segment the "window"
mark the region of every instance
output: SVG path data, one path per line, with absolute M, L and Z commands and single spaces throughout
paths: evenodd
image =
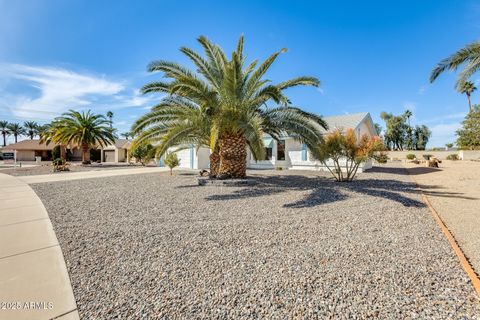
M 284 161 L 285 159 L 285 140 L 279 140 L 277 144 L 277 160 Z
M 272 147 L 266 147 L 265 150 L 265 159 L 263 160 L 272 160 L 272 156 L 273 152 L 272 151 Z

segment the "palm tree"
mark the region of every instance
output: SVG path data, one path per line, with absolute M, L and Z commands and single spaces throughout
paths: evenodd
M 114 115 L 112 111 L 106 111 L 108 112 L 106 114 L 107 118 L 109 118 L 110 129 L 113 130 L 113 115 Z
M 124 133 L 119 134 L 127 140 L 131 137 L 132 137 L 132 133 L 130 132 L 122 132 Z
M 201 35 L 198 40 L 205 52 L 205 57 L 188 48 L 183 47 L 179 50 L 186 55 L 196 66 L 197 72 L 193 72 L 178 64 L 161 60 L 152 62 L 147 69 L 151 72 L 161 71 L 172 81 L 168 82 L 157 81 L 146 85 L 141 89 L 143 93 L 160 92 L 169 94 L 149 112 L 136 121 L 132 128 L 133 133 L 138 134 L 135 143 L 148 142 L 157 144 L 157 157 L 163 155 L 170 147 L 184 145 L 209 146 L 211 150 L 211 173 L 225 177 L 244 178 L 246 173 L 246 147 L 250 148 L 254 159 L 261 159 L 265 151 L 262 135 L 267 134 L 278 140 L 283 133 L 292 135 L 315 152 L 322 138 L 320 129 L 328 127 L 321 117 L 292 106 L 283 91 L 288 88 L 302 85 L 319 86 L 319 80 L 313 77 L 299 77 L 273 85 L 263 77 L 277 57 L 287 50 L 283 49 L 273 54 L 257 67 L 257 59 L 246 66 L 243 51 L 244 40 L 242 35 L 229 61 L 222 49 Z M 278 105 L 274 107 L 266 106 L 272 102 Z
M 33 140 L 35 135 L 39 134 L 38 133 L 39 126 L 37 122 L 33 121 L 27 121 L 25 122 L 24 123 L 24 127 L 28 136 L 29 136 L 31 140 Z
M 21 124 L 17 123 L 9 123 L 7 127 L 12 135 L 14 136 L 15 143 L 19 142 L 18 141 L 18 137 L 19 135 L 23 135 L 25 132 L 24 128 L 19 125 Z
M 446 70 L 455 71 L 459 67 L 465 63 L 465 66 L 459 75 L 456 86 L 458 89 L 462 88 L 464 83 L 480 68 L 480 41 L 476 41 L 466 46 L 455 53 L 439 62 L 437 66 L 432 70 L 430 77 L 430 82 L 434 82 L 438 77 L 441 74 Z
M 51 142 L 62 145 L 75 145 L 81 147 L 82 151 L 82 163 L 86 164 L 90 163 L 90 148 L 97 145 L 104 146 L 114 142 L 115 138 L 109 126 L 109 121 L 103 115 L 97 114 L 93 114 L 90 110 L 82 113 L 72 110 L 68 112 L 63 114 L 62 116 L 55 119 L 47 133 L 42 138 L 47 144 Z
M 465 83 L 464 81 L 460 88 L 458 88 L 458 91 L 463 94 L 466 94 L 468 101 L 469 109 L 470 113 L 472 111 L 471 98 L 471 94 L 475 91 L 477 90 L 473 82 L 467 81 Z
M 10 133 L 9 128 L 8 130 L 8 125 L 9 125 L 8 121 L 0 121 L 0 131 L 3 137 L 3 147 L 7 146 L 6 145 L 6 138 Z

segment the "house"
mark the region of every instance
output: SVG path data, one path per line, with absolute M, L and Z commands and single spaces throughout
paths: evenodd
M 42 161 L 48 161 L 52 160 L 52 150 L 57 145 L 53 144 L 48 144 L 40 143 L 38 139 L 34 139 L 30 140 L 23 140 L 16 143 L 11 144 L 2 149 L 7 150 L 16 151 L 16 157 L 17 161 L 35 161 L 36 157 L 40 157 Z M 67 150 L 67 157 L 73 160 L 81 160 L 81 151 L 77 148 L 71 148 Z
M 247 167 L 258 169 L 272 169 L 278 167 L 293 170 L 327 170 L 325 166 L 319 161 L 313 159 L 307 147 L 303 144 L 297 141 L 291 136 L 284 136 L 278 142 L 266 134 L 264 138 L 264 143 L 266 148 L 265 159 L 257 161 L 254 160 L 249 150 L 247 150 Z M 372 118 L 368 112 L 349 114 L 336 116 L 324 117 L 329 127 L 329 132 L 338 129 L 344 131 L 352 127 L 358 138 L 365 134 L 371 137 L 377 135 Z M 181 148 L 176 152 L 180 162 L 180 168 L 193 169 L 208 169 L 210 150 L 204 147 L 197 149 L 193 146 Z M 368 161 L 359 167 L 358 171 L 361 172 L 369 169 L 373 166 L 371 161 Z M 158 165 L 163 166 L 163 161 L 161 160 Z M 174 152 L 174 149 L 169 150 Z
M 264 137 L 264 141 L 266 148 L 266 155 L 265 160 L 255 161 L 249 151 L 247 158 L 247 166 L 251 168 L 270 169 L 278 167 L 293 170 L 320 170 L 327 171 L 327 168 L 319 161 L 313 159 L 307 147 L 294 139 L 294 137 L 289 136 L 285 136 L 277 142 L 270 137 Z M 327 133 L 339 129 L 343 131 L 352 128 L 356 134 L 357 139 L 365 134 L 371 137 L 377 135 L 372 118 L 368 112 L 335 116 L 325 117 L 324 118 L 328 125 L 329 129 Z M 370 169 L 373 166 L 370 160 L 360 166 L 358 170 L 360 172 Z
M 129 150 L 131 145 L 131 141 L 124 139 L 116 139 L 114 143 L 105 147 L 101 149 L 100 158 L 101 156 L 101 162 L 113 162 L 117 163 L 122 162 L 129 162 L 130 158 L 129 154 Z

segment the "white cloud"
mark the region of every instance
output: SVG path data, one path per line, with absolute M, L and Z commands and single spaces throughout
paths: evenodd
M 427 91 L 428 87 L 428 85 L 422 85 L 418 90 L 418 94 L 421 95 L 422 95 Z
M 430 148 L 431 147 L 441 147 L 448 143 L 453 143 L 456 139 L 455 133 L 462 125 L 458 122 L 453 122 L 455 123 L 439 124 L 429 127 L 432 132 L 432 136 L 428 144 Z
M 15 64 L 9 64 L 5 65 L 0 65 L 0 74 L 4 79 L 0 83 L 11 85 L 21 86 L 22 90 L 15 90 L 21 92 L 16 94 L 8 91 L 4 88 L 0 87 L 0 92 L 3 91 L 6 98 L 2 101 L 5 107 L 9 108 L 13 116 L 20 118 L 31 118 L 38 117 L 43 118 L 47 117 L 51 118 L 69 109 L 78 109 L 84 107 L 90 106 L 102 98 L 109 97 L 119 93 L 125 89 L 124 85 L 119 82 L 107 80 L 104 76 L 99 76 L 82 73 L 73 72 L 62 68 L 48 67 L 37 67 Z
M 112 110 L 138 107 L 141 111 L 145 105 L 149 108 L 154 102 L 160 100 L 161 96 L 155 95 L 142 95 L 138 89 L 127 88 L 126 81 L 111 80 L 104 75 L 100 75 L 84 72 L 78 72 L 51 66 L 44 67 L 15 64 L 0 64 L 0 110 L 9 113 L 12 119 L 18 122 L 26 120 L 48 121 L 69 109 L 91 109 L 95 112 L 103 113 L 108 110 Z

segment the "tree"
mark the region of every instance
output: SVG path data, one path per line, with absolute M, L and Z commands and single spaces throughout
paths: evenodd
M 140 163 L 144 166 L 150 162 L 155 156 L 155 149 L 151 144 L 145 143 L 146 144 L 141 144 L 136 146 L 130 150 L 130 155 L 135 158 L 135 161 Z
M 259 65 L 256 60 L 247 65 L 243 51 L 244 43 L 243 35 L 239 40 L 236 49 L 229 60 L 220 47 L 201 36 L 198 40 L 205 52 L 205 57 L 188 48 L 179 49 L 196 65 L 197 72 L 193 72 L 178 64 L 161 60 L 152 62 L 147 69 L 151 72 L 161 71 L 170 82 L 157 81 L 143 86 L 142 93 L 159 92 L 168 94 L 151 111 L 136 121 L 132 128 L 133 133 L 138 134 L 135 143 L 148 142 L 158 144 L 157 157 L 163 155 L 170 147 L 191 144 L 198 146 L 209 146 L 212 152 L 210 157 L 211 173 L 220 177 L 244 178 L 246 174 L 246 148 L 249 147 L 255 160 L 263 158 L 264 150 L 263 135 L 268 134 L 278 140 L 281 134 L 286 133 L 294 136 L 312 150 L 318 147 L 318 142 L 322 140 L 321 127 L 328 128 L 321 117 L 292 106 L 284 90 L 291 87 L 304 85 L 319 86 L 319 80 L 313 77 L 299 77 L 276 84 L 272 84 L 264 78 L 265 74 L 277 58 L 285 49 L 276 52 Z M 270 103 L 275 103 L 276 107 L 266 106 Z
M 426 125 L 418 125 L 415 127 L 414 134 L 414 149 L 417 150 L 425 150 L 429 139 L 431 136 L 431 132 Z
M 3 137 L 3 145 L 5 148 L 6 144 L 6 138 L 10 133 L 8 126 L 9 125 L 8 121 L 0 121 L 0 131 Z
M 454 144 L 452 143 L 448 143 L 444 145 L 447 147 L 445 148 L 449 149 L 453 148 Z
M 24 126 L 26 133 L 30 138 L 32 141 L 34 138 L 38 133 L 39 126 L 37 122 L 33 121 L 26 121 L 25 123 L 24 121 Z
M 376 155 L 376 152 L 383 151 L 385 147 L 383 141 L 377 136 L 371 138 L 364 134 L 358 142 L 353 129 L 348 129 L 344 135 L 340 130 L 336 130 L 326 136 L 325 141 L 320 146 L 320 155 L 317 159 L 321 161 L 327 168 L 336 180 L 340 182 L 353 180 L 361 163 L 378 156 L 380 157 L 383 154 Z M 344 167 L 341 163 L 345 163 Z
M 114 143 L 115 137 L 109 126 L 109 122 L 103 115 L 97 114 L 93 114 L 90 110 L 82 113 L 72 110 L 55 119 L 47 133 L 41 140 L 46 140 L 47 145 L 50 142 L 63 145 L 76 145 L 82 148 L 82 163 L 86 164 L 90 164 L 90 148 L 98 145 L 103 146 Z
M 18 123 L 9 123 L 7 127 L 9 131 L 14 137 L 15 143 L 19 142 L 18 141 L 18 137 L 19 135 L 23 135 L 25 132 L 24 128 Z
M 134 137 L 133 136 L 131 132 L 124 132 L 120 134 L 121 136 L 128 140 L 130 137 Z
M 442 60 L 438 64 L 432 71 L 430 77 L 430 82 L 433 83 L 438 77 L 442 73 L 447 70 L 454 71 L 463 64 L 465 66 L 459 75 L 456 86 L 457 89 L 461 88 L 466 81 L 480 68 L 480 41 L 477 41 L 470 44 L 461 49 L 449 57 Z
M 469 112 L 466 117 L 462 123 L 462 127 L 456 131 L 457 137 L 457 145 L 461 148 L 465 148 L 473 150 L 480 148 L 480 112 Z
M 390 113 L 382 112 L 380 117 L 386 122 L 386 128 L 384 136 L 385 142 L 388 148 L 394 150 L 403 150 L 406 141 L 408 125 L 406 123 L 406 119 L 404 115 L 396 116 Z
M 170 153 L 166 153 L 165 159 L 164 161 L 165 165 L 169 167 L 170 169 L 170 175 L 174 174 L 173 173 L 173 168 L 179 166 L 180 162 L 180 161 L 177 156 L 177 154 L 173 152 L 168 152 Z
M 110 128 L 112 131 L 113 129 L 113 117 L 114 115 L 112 111 L 107 111 L 106 115 L 109 120 Z
M 383 130 L 382 126 L 380 124 L 376 123 L 374 123 L 374 127 L 377 134 L 378 135 L 380 136 Z
M 470 113 L 472 111 L 471 98 L 471 94 L 475 91 L 477 90 L 473 82 L 467 81 L 465 83 L 464 81 L 460 88 L 458 88 L 458 91 L 463 94 L 466 94 L 468 101 L 469 109 Z

